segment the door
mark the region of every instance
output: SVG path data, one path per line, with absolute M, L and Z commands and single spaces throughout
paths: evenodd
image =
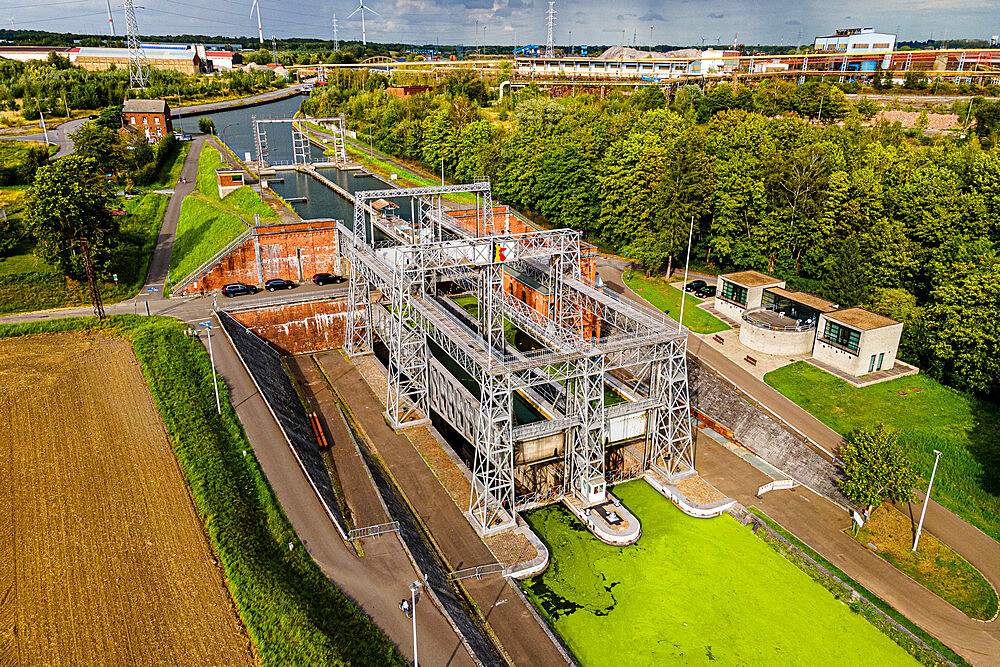
M 871 355 L 870 360 L 868 372 L 870 373 L 873 372 L 875 366 L 876 360 L 876 355 Z

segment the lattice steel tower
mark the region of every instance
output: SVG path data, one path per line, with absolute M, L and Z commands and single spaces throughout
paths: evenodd
M 148 85 L 150 65 L 140 44 L 137 23 L 134 10 L 134 4 L 132 0 L 123 0 L 123 6 L 126 14 L 127 34 L 127 40 L 130 80 L 130 87 L 134 89 L 144 89 Z
M 549 1 L 548 17 L 547 22 L 547 39 L 545 56 L 549 58 L 554 57 L 553 31 L 554 29 L 556 11 L 554 9 L 555 1 Z

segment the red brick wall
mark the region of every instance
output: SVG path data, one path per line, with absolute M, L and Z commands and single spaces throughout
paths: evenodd
M 301 255 L 302 280 L 309 280 L 313 274 L 323 272 L 336 272 L 338 255 L 336 230 L 332 222 L 319 223 L 299 223 L 258 227 L 258 233 L 263 279 L 283 278 L 295 281 L 299 280 L 299 259 Z M 236 248 L 217 265 L 181 293 L 187 294 L 219 289 L 227 283 L 242 282 L 249 284 L 258 284 L 258 277 L 255 265 L 255 248 L 253 239 L 249 238 Z M 174 276 L 180 280 L 184 276 Z
M 232 317 L 286 353 L 296 354 L 343 347 L 345 338 L 347 310 L 346 300 L 323 301 L 233 313 Z
M 169 115 L 157 113 L 124 112 L 124 123 L 126 127 L 131 127 L 136 128 L 142 131 L 147 128 L 155 135 L 157 130 L 162 128 L 162 133 L 165 134 L 172 132 L 172 124 Z M 159 118 L 160 125 L 156 124 L 155 118 Z M 144 117 L 148 123 L 143 124 Z M 136 119 L 133 125 L 131 118 Z

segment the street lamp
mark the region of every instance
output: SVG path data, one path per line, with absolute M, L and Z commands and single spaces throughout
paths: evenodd
M 922 527 L 927 508 L 930 501 L 931 491 L 939 460 L 942 452 L 934 450 L 936 457 L 935 462 L 929 482 L 927 493 L 925 497 L 921 514 L 912 549 L 913 553 L 917 550 L 920 537 L 922 531 Z
M 221 414 L 221 406 L 218 388 L 218 383 L 215 375 L 214 356 L 211 339 L 212 322 L 210 321 L 204 321 L 199 323 L 199 327 L 206 328 L 208 333 L 209 348 L 212 371 L 212 377 L 218 414 Z M 148 301 L 147 303 L 147 310 L 148 308 Z
M 239 122 L 233 122 L 235 123 L 231 123 L 224 126 L 222 132 L 223 143 L 228 147 L 228 145 L 226 141 L 226 137 L 225 133 L 228 128 L 235 125 L 239 125 Z
M 410 584 L 411 596 L 411 615 L 412 625 L 413 643 L 414 667 L 418 667 L 417 627 L 416 622 L 415 594 L 422 586 L 422 582 L 418 580 Z

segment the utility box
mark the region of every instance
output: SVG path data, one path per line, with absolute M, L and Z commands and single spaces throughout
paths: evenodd
M 606 501 L 606 479 L 602 476 L 597 476 L 583 482 L 581 486 L 581 499 L 589 506 L 595 505 Z

